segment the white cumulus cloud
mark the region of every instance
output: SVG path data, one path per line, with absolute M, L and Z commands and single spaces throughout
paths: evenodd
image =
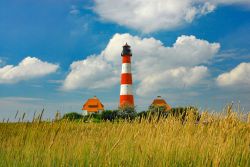
M 44 76 L 54 72 L 59 68 L 59 65 L 41 61 L 37 58 L 33 57 L 27 57 L 21 61 L 17 66 L 11 65 L 7 65 L 0 68 L 0 84 L 3 83 L 16 83 L 20 81 Z
M 234 86 L 239 87 L 250 87 L 250 63 L 242 63 L 240 64 L 229 72 L 224 73 L 218 76 L 217 78 L 217 82 L 219 86 L 228 87 Z
M 170 86 L 177 87 L 184 84 L 187 86 L 191 86 L 200 82 L 207 74 L 207 68 L 201 65 L 208 62 L 218 51 L 221 46 L 217 43 L 210 43 L 205 40 L 198 39 L 194 36 L 179 36 L 173 46 L 167 47 L 160 41 L 153 38 L 142 38 L 128 34 L 115 34 L 110 40 L 105 49 L 98 55 L 93 55 L 88 57 L 84 60 L 73 62 L 71 65 L 70 71 L 63 84 L 63 89 L 70 90 L 81 88 L 100 88 L 111 87 L 119 83 L 119 80 L 121 68 L 121 55 L 122 47 L 126 42 L 131 45 L 133 54 L 132 59 L 133 80 L 135 81 L 135 87 L 138 95 L 143 95 L 156 92 Z M 157 87 L 152 88 L 152 84 Z
M 162 89 L 172 87 L 174 88 L 179 87 L 179 88 L 187 86 L 191 86 L 202 80 L 203 78 L 207 76 L 208 72 L 208 71 L 207 67 L 203 66 L 196 66 L 190 68 L 184 67 L 180 67 L 173 69 L 162 71 L 162 73 L 158 73 L 151 75 L 146 76 L 139 85 L 137 90 L 136 92 L 138 95 L 151 94 L 161 90 Z
M 192 22 L 196 18 L 200 16 L 205 15 L 215 10 L 218 5 L 239 4 L 250 4 L 249 0 L 152 0 L 94 0 L 95 2 L 94 10 L 103 20 L 117 23 L 121 25 L 140 30 L 146 33 L 152 32 L 160 30 L 167 30 L 175 28 L 183 25 L 183 24 Z
M 73 62 L 70 67 L 70 72 L 67 76 L 65 80 L 63 85 L 63 89 L 67 90 L 71 90 L 79 88 L 102 88 L 109 87 L 113 85 L 118 83 L 118 80 L 114 67 L 105 60 L 103 56 L 97 56 L 94 55 L 87 57 L 87 59 Z

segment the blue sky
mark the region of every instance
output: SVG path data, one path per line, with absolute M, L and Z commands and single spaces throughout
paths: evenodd
M 33 111 L 40 111 L 45 107 L 46 117 L 51 117 L 57 110 L 63 113 L 72 111 L 81 112 L 81 105 L 89 98 L 97 94 L 108 110 L 118 107 L 119 95 L 119 64 L 111 55 L 116 54 L 120 60 L 120 55 L 112 48 L 120 48 L 124 40 L 132 43 L 134 66 L 134 86 L 135 102 L 139 111 L 145 109 L 157 95 L 161 95 L 173 106 L 194 105 L 204 109 L 219 111 L 230 101 L 239 102 L 246 112 L 250 110 L 249 102 L 250 98 L 250 63 L 250 2 L 244 0 L 236 2 L 232 0 L 227 2 L 209 0 L 205 3 L 187 0 L 186 4 L 178 4 L 174 1 L 169 1 L 167 5 L 161 0 L 157 0 L 156 3 L 163 4 L 166 9 L 156 9 L 141 1 L 137 5 L 125 0 L 120 1 L 121 6 L 117 5 L 115 9 L 111 8 L 113 0 L 94 1 L 86 0 L 66 0 L 62 1 L 52 0 L 39 1 L 23 0 L 0 1 L 0 118 L 12 118 L 17 110 L 33 115 Z M 143 55 L 136 55 L 146 51 L 145 60 L 155 56 L 157 62 L 157 56 L 166 53 L 166 57 L 173 53 L 171 60 L 163 59 L 167 65 L 153 69 L 154 64 L 146 66 L 142 63 Z M 179 37 L 189 47 L 193 42 L 195 46 L 190 54 L 197 51 L 202 55 L 194 55 L 194 59 L 185 57 L 190 52 L 183 49 L 175 50 L 174 45 L 181 45 L 176 41 Z M 4 67 L 12 64 L 14 68 L 27 57 L 26 62 L 34 63 L 22 73 L 23 68 L 14 69 L 14 73 Z M 141 70 L 148 71 L 147 75 L 157 76 L 152 81 L 152 90 L 145 91 L 149 86 Z M 74 71 L 69 67 L 75 62 L 79 71 Z M 184 77 L 191 73 L 190 77 L 195 78 L 192 82 Z M 182 73 L 179 77 L 174 77 L 173 73 L 177 71 Z M 173 13 L 165 12 L 167 9 L 171 10 L 171 2 L 173 5 Z M 127 13 L 119 12 L 122 8 L 126 8 Z M 79 80 L 70 80 L 78 74 Z M 102 66 L 101 72 L 94 66 Z M 153 15 L 154 10 L 163 10 Z M 91 71 L 95 74 L 90 76 L 86 74 Z M 192 63 L 195 59 L 200 59 L 196 63 Z M 202 67 L 194 71 L 194 67 Z M 159 47 L 166 51 L 160 52 Z M 182 13 L 177 11 L 187 11 Z M 29 71 L 33 71 L 32 76 Z M 89 58 L 91 54 L 93 58 Z

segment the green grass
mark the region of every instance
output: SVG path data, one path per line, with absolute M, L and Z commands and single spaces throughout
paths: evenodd
M 184 124 L 179 120 L 171 117 L 157 121 L 152 119 L 150 123 L 148 120 L 130 122 L 122 121 L 111 123 L 112 122 L 89 123 L 62 121 L 47 123 L 43 122 L 25 123 L 0 123 L 0 166 L 101 166 L 193 166 L 250 166 L 250 122 L 244 121 L 234 113 L 225 116 L 211 115 L 203 113 L 199 123 L 195 123 L 191 118 Z

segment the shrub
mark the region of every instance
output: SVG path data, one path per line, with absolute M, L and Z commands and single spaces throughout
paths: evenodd
M 117 110 L 106 110 L 101 113 L 101 119 L 104 120 L 115 121 L 113 120 L 123 119 L 134 120 L 132 119 L 136 118 L 137 114 L 135 111 L 134 107 L 130 107 L 126 108 L 120 108 Z
M 173 108 L 169 111 L 169 115 L 181 118 L 184 121 L 189 118 L 192 117 L 192 119 L 196 120 L 197 122 L 200 118 L 200 115 L 198 111 L 198 108 L 191 106 L 187 106 L 189 107 L 181 107 Z
M 115 121 L 113 120 L 117 119 L 119 114 L 117 113 L 120 111 L 116 110 L 106 110 L 102 112 L 101 115 L 101 119 L 104 120 Z
M 161 118 L 166 118 L 169 116 L 175 117 L 181 119 L 183 122 L 187 120 L 188 119 L 192 119 L 195 121 L 199 121 L 200 117 L 200 115 L 197 108 L 195 107 L 190 106 L 188 107 L 183 107 L 173 108 L 170 110 L 166 111 L 165 112 L 164 107 L 157 107 L 151 106 L 148 111 L 144 111 L 137 114 L 137 115 L 141 121 L 142 118 L 147 119 L 148 119 L 150 122 L 152 118 L 157 118 L 158 121 Z
M 66 119 L 71 121 L 74 120 L 78 120 L 83 118 L 83 115 L 80 114 L 75 112 L 70 112 L 72 113 L 66 113 L 63 117 L 63 119 Z
M 135 107 L 131 105 L 124 105 L 123 107 L 119 107 L 118 112 L 118 118 L 132 120 L 136 118 L 137 114 Z
M 150 105 L 148 110 L 151 112 L 157 112 L 162 113 L 166 111 L 166 106 L 162 106 Z

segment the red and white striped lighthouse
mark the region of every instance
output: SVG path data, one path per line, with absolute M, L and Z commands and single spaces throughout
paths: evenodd
M 123 50 L 121 54 L 122 58 L 122 67 L 121 78 L 120 95 L 120 107 L 129 106 L 134 106 L 134 101 L 132 89 L 132 81 L 131 64 L 131 57 L 132 55 L 130 47 L 127 43 L 123 46 Z

